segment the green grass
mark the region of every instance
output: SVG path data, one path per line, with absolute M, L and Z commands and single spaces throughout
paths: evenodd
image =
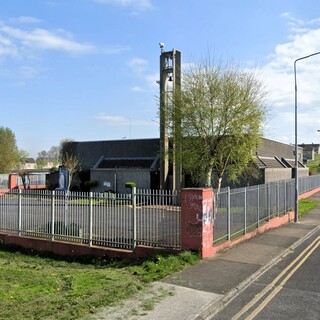
M 18 251 L 10 252 L 2 248 L 0 252 L 0 319 L 14 320 L 25 319 L 78 319 L 94 312 L 98 307 L 114 305 L 133 296 L 147 286 L 149 282 L 157 280 L 195 263 L 199 260 L 199 255 L 189 252 L 184 252 L 177 255 L 156 255 L 152 258 L 147 260 L 123 261 L 92 260 L 91 263 L 68 262 L 24 254 Z
M 320 204 L 320 202 L 309 199 L 301 199 L 298 203 L 298 209 L 299 217 L 303 216 L 305 214 L 316 207 L 317 207 L 318 204 Z
M 306 165 L 309 169 L 312 174 L 319 174 L 320 172 L 320 155 L 316 157 L 315 160 L 312 160 L 308 161 Z

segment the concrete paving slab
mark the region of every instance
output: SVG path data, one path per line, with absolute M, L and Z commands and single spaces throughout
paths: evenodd
M 298 223 L 292 222 L 289 223 L 282 226 L 278 228 L 273 229 L 269 231 L 267 231 L 271 233 L 281 229 L 279 228 L 284 228 L 284 231 L 288 229 L 297 229 L 306 230 L 306 232 L 313 229 L 313 226 L 310 225 L 306 222 L 308 221 L 299 221 Z M 318 221 L 320 222 L 319 219 Z
M 159 283 L 155 285 L 162 286 L 168 286 L 168 288 L 174 287 L 174 295 L 166 298 L 156 305 L 155 309 L 151 312 L 149 312 L 145 315 L 139 317 L 136 319 L 151 320 L 173 320 L 171 319 L 180 320 L 190 320 L 194 319 L 204 311 L 207 307 L 215 302 L 222 297 L 222 295 L 196 290 L 184 287 L 176 286 L 172 286 L 171 284 Z
M 265 234 L 263 234 L 256 237 L 250 240 L 252 243 L 259 244 L 268 244 L 268 245 L 277 247 L 282 248 L 286 248 L 299 239 L 300 238 L 294 237 L 285 236 L 269 233 Z
M 319 213 L 319 209 L 317 208 L 312 210 L 309 213 L 300 219 L 299 224 L 302 224 L 307 225 L 305 224 L 319 225 L 320 221 Z
M 242 263 L 219 259 L 207 260 L 201 261 L 196 265 L 188 268 L 163 280 L 163 281 L 167 283 L 186 287 L 219 294 L 224 294 L 233 288 L 237 284 L 244 280 L 259 269 L 261 265 Z
M 101 310 L 95 314 L 90 315 L 80 320 L 136 320 L 140 319 L 147 320 L 173 320 L 189 320 L 194 319 L 210 306 L 219 300 L 222 296 L 218 294 L 191 289 L 161 282 L 154 282 L 150 287 L 140 292 L 134 297 L 115 306 L 111 306 L 106 308 L 101 308 Z
M 270 257 L 275 256 L 279 254 L 283 251 L 283 248 L 274 246 L 275 245 L 253 243 L 250 241 L 239 245 L 229 250 L 225 251 L 221 259 L 226 260 L 237 262 L 250 264 L 261 265 L 266 264 L 270 259 Z
M 290 225 L 286 225 L 280 228 L 275 228 L 277 229 L 272 230 L 272 233 L 276 235 L 282 235 L 292 237 L 300 238 L 307 234 L 308 232 L 314 228 L 314 226 L 308 224 L 296 223 L 288 224 Z

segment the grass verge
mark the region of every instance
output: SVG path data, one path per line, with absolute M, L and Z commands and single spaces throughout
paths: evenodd
M 199 260 L 199 255 L 189 252 L 183 252 L 177 255 L 169 255 L 157 254 L 152 258 L 147 260 L 121 261 L 94 260 L 85 263 L 60 261 L 55 259 L 26 254 L 19 251 L 13 252 L 0 248 L 0 319 L 10 320 L 29 319 L 78 319 L 96 311 L 100 306 L 111 306 L 131 297 L 147 286 L 149 282 L 155 281 L 195 263 Z
M 307 198 L 308 199 L 301 199 L 298 203 L 298 209 L 299 217 L 303 216 L 305 214 L 309 211 L 313 209 L 319 205 L 320 203 L 319 201 L 312 200 Z

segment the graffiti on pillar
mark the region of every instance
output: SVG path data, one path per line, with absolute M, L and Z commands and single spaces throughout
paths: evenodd
M 193 218 L 192 221 L 188 221 L 187 226 L 187 230 L 188 236 L 193 237 L 201 237 L 202 235 L 202 225 L 203 221 L 202 206 L 202 199 L 203 199 L 201 194 L 189 194 L 187 199 L 189 206 L 190 211 L 194 214 L 192 214 Z
M 203 200 L 203 206 L 202 204 L 203 210 L 203 223 L 206 225 L 210 225 L 212 224 L 213 214 L 213 205 L 211 200 Z
M 191 209 L 200 214 L 201 214 L 202 209 L 201 207 L 202 195 L 196 194 L 189 194 L 189 204 Z
M 202 248 L 203 250 L 207 250 L 211 248 L 213 243 L 213 203 L 212 199 L 206 199 L 208 200 L 203 200 L 203 221 L 202 242 Z

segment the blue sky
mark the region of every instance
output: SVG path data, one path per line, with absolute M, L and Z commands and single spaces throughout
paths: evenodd
M 166 50 L 176 49 L 182 52 L 182 63 L 197 63 L 209 51 L 211 56 L 223 62 L 229 61 L 247 68 L 254 67 L 260 73 L 269 93 L 268 102 L 271 111 L 268 120 L 264 125 L 264 137 L 288 143 L 294 143 L 294 88 L 293 63 L 295 59 L 320 50 L 320 1 L 310 0 L 157 0 L 2 0 L 0 14 L 0 80 L 1 126 L 9 127 L 15 133 L 18 147 L 36 158 L 38 152 L 59 145 L 61 140 L 69 138 L 77 141 L 152 138 L 160 136 L 157 117 L 159 88 L 156 82 L 159 78 L 159 42 L 164 42 Z M 320 55 L 298 62 L 298 97 L 299 115 L 298 142 L 319 143 L 320 135 L 317 131 L 320 127 Z

